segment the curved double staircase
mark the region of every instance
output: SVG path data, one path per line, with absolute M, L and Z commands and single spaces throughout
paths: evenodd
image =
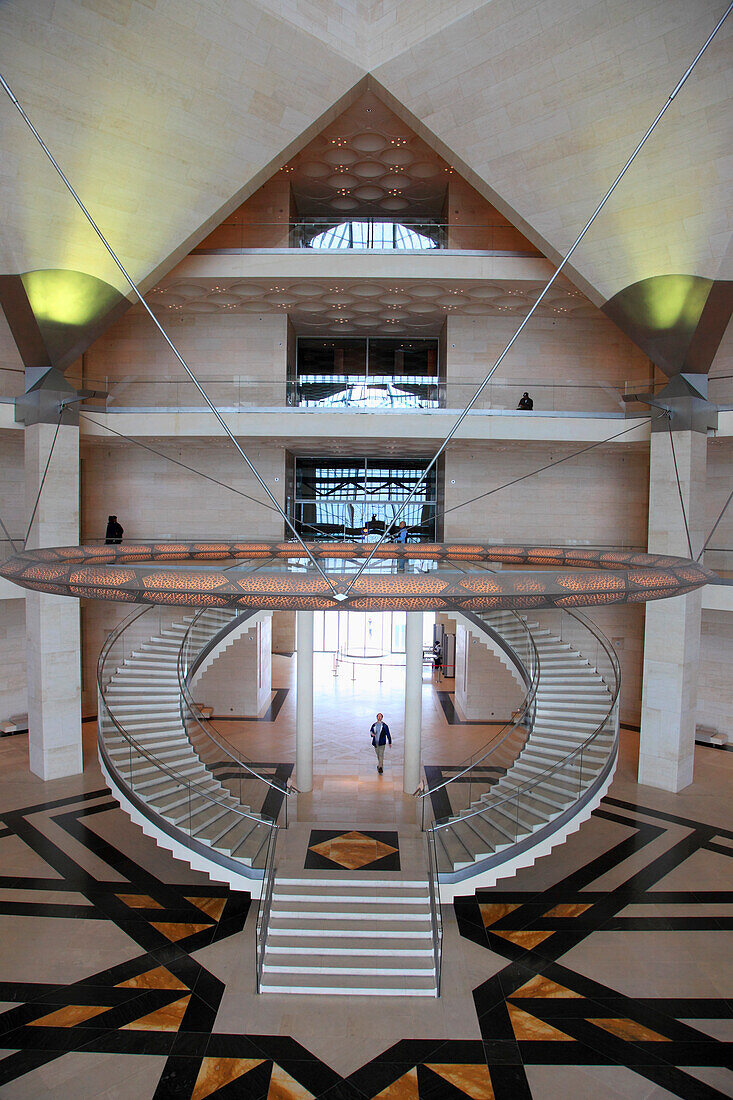
M 369 967 L 371 929 L 361 926 L 380 917 L 365 906 L 361 882 L 336 882 L 315 892 L 311 883 L 277 877 L 276 846 L 280 824 L 287 825 L 288 801 L 296 788 L 264 772 L 236 750 L 201 713 L 192 696 L 197 679 L 222 651 L 253 626 L 262 613 L 210 609 L 176 617 L 158 606 L 138 608 L 109 636 L 98 662 L 98 748 L 103 773 L 120 804 L 149 837 L 194 868 L 260 898 L 257 926 L 257 986 L 259 991 L 439 995 L 441 960 L 440 904 L 515 873 L 549 851 L 588 818 L 611 783 L 618 751 L 619 665 L 612 647 L 590 620 L 577 611 L 542 611 L 532 620 L 515 612 L 461 616 L 467 628 L 495 653 L 523 686 L 523 701 L 511 721 L 478 752 L 439 782 L 423 784 L 416 794 L 418 817 L 427 836 L 426 882 L 403 882 L 405 897 L 394 893 L 395 882 L 372 883 L 390 903 L 381 919 L 396 926 L 395 960 L 388 974 Z M 334 928 L 341 941 L 330 948 L 323 939 L 322 926 Z M 318 977 L 330 952 L 331 968 L 328 978 Z M 322 957 L 318 967 L 306 958 L 317 948 Z
M 590 816 L 610 785 L 617 760 L 620 671 L 615 651 L 594 624 L 579 612 L 543 612 L 534 623 L 515 613 L 466 617 L 469 629 L 497 650 L 508 668 L 527 684 L 527 692 L 514 720 L 447 780 L 419 791 L 423 806 L 430 802 L 435 816 L 428 828 L 435 851 L 442 900 L 489 885 L 531 864 L 574 831 Z
M 261 774 L 225 740 L 198 710 L 191 693 L 196 679 L 218 655 L 258 621 L 258 612 L 240 615 L 210 610 L 168 622 L 157 607 L 135 611 L 108 639 L 98 663 L 98 744 L 101 767 L 112 790 L 132 819 L 157 843 L 194 867 L 233 887 L 259 893 L 270 842 L 276 832 L 280 807 L 286 806 L 290 788 Z M 275 813 L 262 812 L 267 803 Z

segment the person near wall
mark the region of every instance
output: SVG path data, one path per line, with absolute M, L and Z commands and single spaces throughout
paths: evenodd
M 517 406 L 518 410 L 530 411 L 533 410 L 533 400 L 525 390 Z
M 110 545 L 116 545 L 121 543 L 124 530 L 118 521 L 116 515 L 109 515 L 105 536 L 105 544 Z
M 392 742 L 389 726 L 383 720 L 383 715 L 380 711 L 376 716 L 376 720 L 370 728 L 371 742 L 376 754 L 378 763 L 377 770 L 379 774 L 383 774 L 383 768 L 385 747 L 387 743 L 391 746 Z

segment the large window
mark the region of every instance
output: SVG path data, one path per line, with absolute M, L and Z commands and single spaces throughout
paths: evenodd
M 314 649 L 320 652 L 337 652 L 346 657 L 375 657 L 405 654 L 405 612 L 381 612 L 315 611 L 314 616 Z M 435 612 L 425 612 L 423 616 L 423 646 L 432 646 Z
M 291 517 L 302 538 L 319 541 L 337 540 L 358 541 L 363 538 L 365 526 L 370 537 L 392 530 L 397 514 L 427 466 L 427 462 L 393 463 L 376 459 L 320 460 L 295 457 L 294 496 L 290 504 Z M 407 525 L 410 541 L 432 541 L 436 539 L 437 475 L 433 467 L 402 515 Z
M 345 406 L 407 408 L 431 408 L 439 405 L 438 338 L 397 339 L 384 337 L 334 339 L 303 337 L 297 343 L 297 404 L 313 407 L 340 407 Z

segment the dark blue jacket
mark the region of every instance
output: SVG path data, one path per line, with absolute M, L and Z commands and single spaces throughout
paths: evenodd
M 382 722 L 382 729 L 379 738 L 378 745 L 384 745 L 388 742 L 391 746 L 392 742 L 389 728 L 386 722 Z M 377 722 L 375 722 L 371 727 L 370 731 L 372 735 L 372 744 L 377 744 L 375 730 Z

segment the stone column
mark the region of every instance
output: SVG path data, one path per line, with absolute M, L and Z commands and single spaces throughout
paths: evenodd
M 81 724 L 80 607 L 77 599 L 28 591 L 26 595 L 26 623 L 30 769 L 45 781 L 77 774 L 83 771 Z M 79 428 L 64 424 L 59 431 L 28 541 L 28 548 L 61 545 L 77 545 L 79 540 Z M 37 423 L 25 428 L 25 486 L 28 521 L 37 496 L 56 430 L 53 424 Z
M 648 603 L 646 609 L 640 745 L 638 778 L 641 783 L 674 793 L 692 783 L 701 623 L 701 589 L 690 594 Z M 678 491 L 669 432 L 666 428 L 651 435 L 648 549 L 652 552 L 690 556 Z M 706 434 L 692 431 L 674 432 L 674 447 L 694 556 L 698 554 L 703 544 L 707 439 Z
M 422 644 L 423 616 L 421 612 L 407 612 L 406 617 L 406 634 L 405 638 L 406 660 L 405 690 L 404 747 L 404 760 L 403 789 L 406 794 L 413 794 L 420 783 L 421 761 L 422 690 Z
M 306 793 L 311 791 L 313 786 L 313 677 L 314 629 L 313 612 L 299 611 L 296 615 L 296 764 L 295 783 L 299 791 Z

